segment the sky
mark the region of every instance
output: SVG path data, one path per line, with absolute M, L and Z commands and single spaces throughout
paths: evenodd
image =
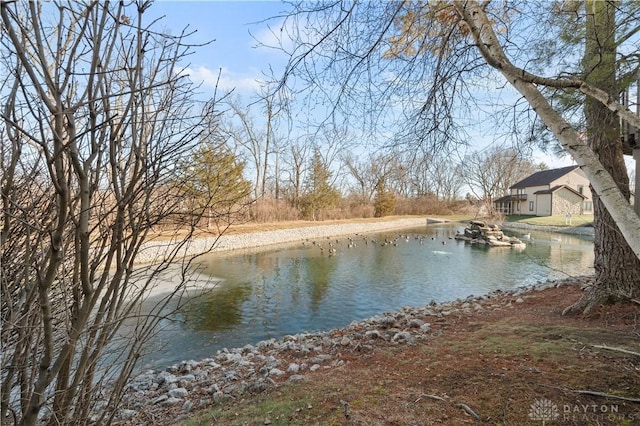
M 185 28 L 197 31 L 190 40 L 200 43 L 212 42 L 205 46 L 199 47 L 184 65 L 194 82 L 203 82 L 202 92 L 212 94 L 220 74 L 219 87 L 227 90 L 235 88 L 234 92 L 246 98 L 261 88 L 259 82 L 271 68 L 276 75 L 283 70 L 287 60 L 284 54 L 276 50 L 258 46 L 260 42 L 273 45 L 275 41 L 274 33 L 278 33 L 282 18 L 270 19 L 281 15 L 289 6 L 279 1 L 198 1 L 158 0 L 149 11 L 149 17 L 162 18 L 159 24 L 161 29 L 167 28 L 174 34 Z M 575 164 L 568 155 L 561 158 L 550 154 L 535 151 L 534 156 L 535 162 L 543 162 L 552 168 L 561 167 Z
M 205 86 L 214 89 L 220 71 L 220 85 L 224 89 L 235 89 L 239 94 L 246 95 L 253 93 L 260 87 L 258 81 L 263 79 L 270 66 L 276 71 L 281 70 L 287 59 L 281 52 L 263 47 L 258 47 L 259 43 L 270 44 L 276 43 L 270 25 L 279 31 L 278 25 L 282 19 L 266 22 L 269 18 L 280 15 L 288 6 L 278 1 L 195 1 L 159 0 L 149 10 L 151 17 L 164 17 L 160 23 L 160 28 L 168 28 L 174 35 L 184 28 L 198 31 L 190 40 L 199 43 L 212 42 L 205 46 L 198 47 L 195 54 L 190 57 L 188 71 L 192 79 L 204 81 Z

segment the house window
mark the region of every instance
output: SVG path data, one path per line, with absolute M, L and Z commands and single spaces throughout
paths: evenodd
M 590 201 L 585 201 L 584 204 L 584 211 L 592 211 L 592 202 Z
M 529 210 L 530 212 L 534 210 L 534 203 L 533 201 L 529 201 Z
M 579 193 L 579 194 L 583 194 L 584 188 L 584 186 L 583 185 L 579 185 L 578 184 L 577 189 Z

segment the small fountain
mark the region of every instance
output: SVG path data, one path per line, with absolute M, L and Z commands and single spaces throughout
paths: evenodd
M 469 222 L 469 226 L 464 229 L 464 233 L 457 232 L 454 238 L 457 240 L 461 240 L 473 244 L 488 244 L 489 246 L 500 247 L 525 248 L 526 244 L 516 237 L 511 237 L 504 235 L 503 231 L 495 224 L 486 224 L 485 222 L 473 220 Z

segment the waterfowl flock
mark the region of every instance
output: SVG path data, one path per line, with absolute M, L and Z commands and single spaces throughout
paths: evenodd
M 307 239 L 302 243 L 303 247 L 309 244 L 316 247 L 321 253 L 331 256 L 338 254 L 339 250 L 347 250 L 358 247 L 358 243 L 366 246 L 389 247 L 394 247 L 414 241 L 420 245 L 425 245 L 426 241 L 430 241 L 434 244 L 446 245 L 448 240 L 452 240 L 453 236 L 430 236 L 422 234 L 399 234 L 394 237 L 385 237 L 381 239 L 367 235 L 356 234 L 353 236 L 348 236 L 340 238 L 335 238 L 327 237 L 326 242 L 318 239 L 313 240 Z M 443 253 L 440 251 L 433 251 L 433 253 Z

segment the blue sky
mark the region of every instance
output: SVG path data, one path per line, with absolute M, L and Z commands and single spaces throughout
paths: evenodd
M 280 14 L 288 6 L 278 1 L 194 1 L 162 0 L 155 3 L 149 11 L 151 17 L 164 16 L 159 28 L 168 28 L 175 34 L 185 27 L 198 31 L 190 40 L 199 43 L 216 40 L 207 45 L 196 49 L 196 53 L 189 58 L 189 73 L 194 80 L 204 81 L 205 85 L 212 88 L 221 69 L 221 82 L 224 89 L 234 88 L 241 94 L 249 94 L 259 88 L 258 80 L 263 79 L 263 73 L 268 71 L 270 65 L 277 71 L 281 70 L 286 62 L 284 55 L 272 49 L 255 47 L 259 44 L 257 40 L 270 44 L 275 42 L 268 25 L 274 26 L 278 31 L 278 23 L 283 20 L 264 21 Z
M 280 52 L 262 47 L 257 47 L 260 41 L 272 45 L 276 42 L 272 32 L 279 32 L 280 19 L 269 19 L 281 15 L 289 6 L 279 1 L 195 1 L 162 0 L 155 2 L 148 12 L 150 17 L 164 17 L 159 24 L 159 28 L 168 28 L 174 34 L 186 27 L 198 31 L 190 40 L 200 43 L 216 40 L 206 46 L 199 47 L 184 65 L 194 81 L 203 81 L 205 94 L 208 90 L 212 92 L 220 70 L 222 90 L 235 88 L 235 92 L 245 97 L 249 97 L 259 89 L 259 80 L 264 78 L 263 73 L 268 72 L 270 65 L 276 74 L 283 69 L 287 58 Z M 572 160 L 567 156 L 560 158 L 536 152 L 536 160 L 545 162 L 551 167 L 560 167 L 573 164 Z

